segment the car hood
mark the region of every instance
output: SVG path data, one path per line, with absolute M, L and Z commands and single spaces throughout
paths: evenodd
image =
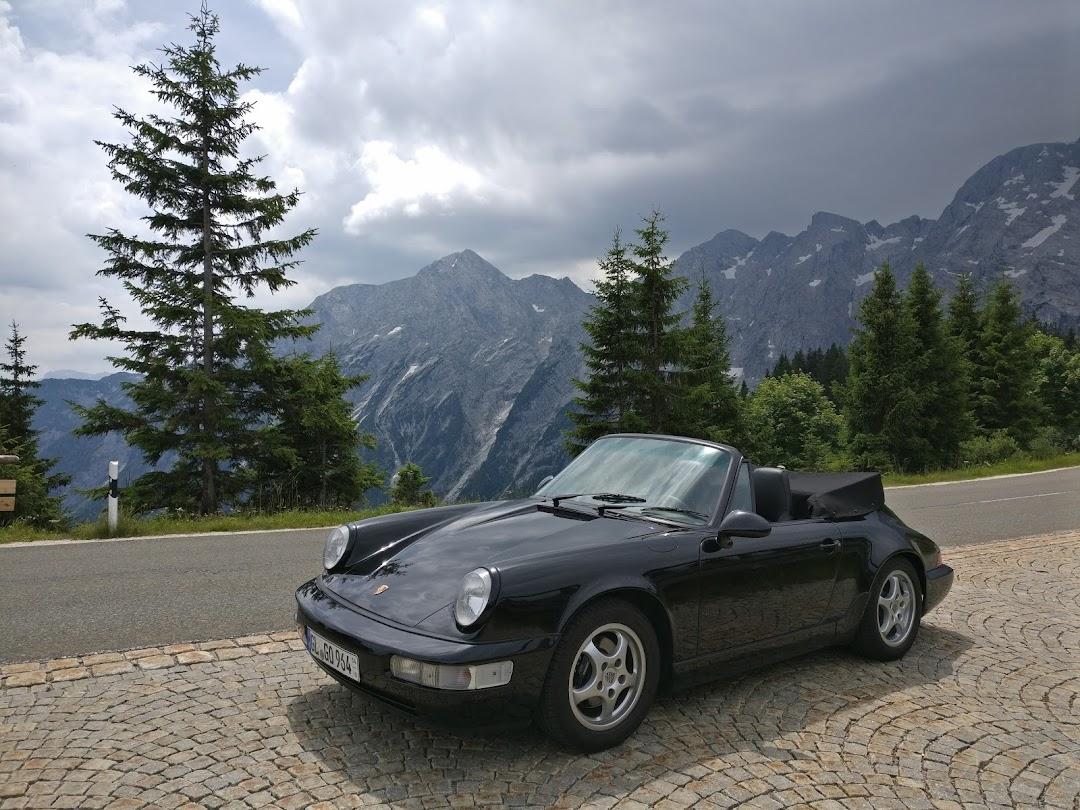
M 414 626 L 455 600 L 463 575 L 480 566 L 495 568 L 536 555 L 553 555 L 590 546 L 614 543 L 670 530 L 670 526 L 642 520 L 598 517 L 592 510 L 553 509 L 534 500 L 503 503 L 468 513 L 462 517 L 404 536 L 365 555 L 341 571 L 324 575 L 325 587 L 357 607 L 402 624 Z

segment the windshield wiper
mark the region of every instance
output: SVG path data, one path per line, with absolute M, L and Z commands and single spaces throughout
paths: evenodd
M 652 511 L 669 512 L 683 514 L 700 519 L 704 521 L 708 521 L 710 515 L 693 510 L 683 508 L 651 506 L 641 507 L 643 511 Z
M 625 504 L 621 504 L 605 505 L 598 508 L 602 515 L 604 510 L 619 509 L 624 509 L 634 507 L 639 508 L 643 511 L 666 512 L 681 514 L 697 518 L 705 522 L 709 520 L 709 515 L 693 510 L 682 508 L 658 506 L 641 505 L 636 503 L 629 503 Z
M 647 499 L 629 495 L 625 495 L 614 493 L 603 492 L 599 493 L 587 493 L 565 494 L 550 497 L 553 506 L 558 507 L 559 501 L 575 498 L 586 497 L 590 497 L 595 500 L 606 501 L 615 504 L 630 504 L 645 503 Z M 599 507 L 602 509 L 607 507 Z

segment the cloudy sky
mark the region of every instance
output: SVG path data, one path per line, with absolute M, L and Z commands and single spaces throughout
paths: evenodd
M 912 214 L 936 217 L 963 180 L 987 160 L 1017 145 L 1080 137 L 1080 2 L 763 2 L 428 2 L 336 0 L 218 0 L 221 60 L 259 64 L 269 69 L 246 89 L 262 128 L 250 148 L 267 154 L 266 170 L 282 184 L 306 192 L 289 225 L 321 230 L 291 291 L 274 299 L 284 306 L 301 306 L 334 285 L 401 278 L 445 253 L 471 246 L 512 276 L 541 272 L 587 282 L 615 224 L 628 228 L 654 206 L 667 213 L 675 254 L 730 226 L 760 237 L 770 230 L 799 232 L 817 209 L 887 222 Z M 110 227 L 135 229 L 144 209 L 110 180 L 94 141 L 124 137 L 109 115 L 114 104 L 137 112 L 150 108 L 145 87 L 129 71 L 167 41 L 186 41 L 184 2 L 130 0 L 0 0 L 0 322 L 18 321 L 31 338 L 32 359 L 44 369 L 105 370 L 104 346 L 65 339 L 71 324 L 94 318 L 101 294 L 130 313 L 130 304 L 116 286 L 94 276 L 103 256 L 83 235 Z

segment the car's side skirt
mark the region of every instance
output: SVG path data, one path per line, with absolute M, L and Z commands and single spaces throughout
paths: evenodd
M 836 622 L 830 622 L 792 633 L 786 638 L 774 638 L 742 645 L 726 650 L 677 662 L 672 665 L 672 688 L 676 690 L 687 688 L 719 679 L 731 677 L 836 644 Z

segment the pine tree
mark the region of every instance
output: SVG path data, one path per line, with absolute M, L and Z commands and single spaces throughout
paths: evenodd
M 26 355 L 26 336 L 19 332 L 18 324 L 12 321 L 9 339 L 5 342 L 6 362 L 0 363 L 0 424 L 5 426 L 10 441 L 21 441 L 34 437 L 32 425 L 33 412 L 43 401 L 33 393 L 41 385 L 34 377 L 38 366 L 29 364 Z
M 690 325 L 684 333 L 680 356 L 681 396 L 676 433 L 736 445 L 739 440 L 739 397 L 729 370 L 731 363 L 728 338 L 723 317 L 718 315 L 710 286 L 706 278 L 702 275 L 692 310 Z
M 262 69 L 241 64 L 223 71 L 214 52 L 219 19 L 204 8 L 190 20 L 195 43 L 164 47 L 165 64 L 143 64 L 133 70 L 152 85 L 152 94 L 175 115 L 151 114 L 141 118 L 120 109 L 114 115 L 132 134 L 128 144 L 100 143 L 114 178 L 129 192 L 144 199 L 152 211 L 144 218 L 149 234 L 126 234 L 114 229 L 90 237 L 110 255 L 100 275 L 119 279 L 153 326 L 130 329 L 118 310 L 103 299 L 101 323 L 75 325 L 71 338 L 110 340 L 125 346 L 124 354 L 111 358 L 114 365 L 142 378 L 125 386 L 134 406 L 130 411 L 101 402 L 79 410 L 84 421 L 78 432 L 86 436 L 118 431 L 153 464 L 172 454 L 177 458 L 170 471 L 153 473 L 141 485 L 157 499 L 154 504 L 210 513 L 242 497 L 246 470 L 257 463 L 269 425 L 259 406 L 276 365 L 270 348 L 278 341 L 309 335 L 314 329 L 301 324 L 302 311 L 267 311 L 242 305 L 238 298 L 264 288 L 273 293 L 294 283 L 286 275 L 298 262 L 292 257 L 316 235 L 312 228 L 292 237 L 270 238 L 266 236 L 298 202 L 300 192 L 277 193 L 274 181 L 255 172 L 262 157 L 239 157 L 242 143 L 257 127 L 247 119 L 253 104 L 241 100 L 239 86 L 259 74 Z
M 924 265 L 920 261 L 914 270 L 903 302 L 914 324 L 914 351 L 911 361 L 918 384 L 918 412 L 911 429 L 909 467 L 916 469 L 940 468 L 956 464 L 960 445 L 972 432 L 972 422 L 969 410 L 967 368 L 962 356 L 960 339 L 950 333 L 941 309 L 941 297 Z
M 633 369 L 631 376 L 639 405 L 637 409 L 648 431 L 658 433 L 670 432 L 677 421 L 676 409 L 682 395 L 678 374 L 681 345 L 681 314 L 673 308 L 687 286 L 686 278 L 673 275 L 673 264 L 663 253 L 670 234 L 662 228 L 663 217 L 657 210 L 644 218 L 643 226 L 635 230 L 639 241 L 633 245 L 635 282 L 635 310 L 640 346 L 640 364 Z
M 781 353 L 779 358 L 771 372 L 768 376 L 776 377 L 780 377 L 793 372 L 794 370 L 791 361 L 785 353 Z
M 391 501 L 398 505 L 430 507 L 437 505 L 437 498 L 430 490 L 424 489 L 430 478 L 424 475 L 420 467 L 414 463 L 409 462 L 404 465 L 395 476 L 391 492 Z
M 631 371 L 639 359 L 639 342 L 635 326 L 636 283 L 633 264 L 627 256 L 627 247 L 622 243 L 620 233 L 616 228 L 607 255 L 598 262 L 601 276 L 595 285 L 595 302 L 582 326 L 591 340 L 581 345 L 587 372 L 586 380 L 572 380 L 581 395 L 574 400 L 577 409 L 569 413 L 574 426 L 568 433 L 567 449 L 573 456 L 598 437 L 614 432 L 643 430 L 645 422 L 636 414 Z
M 981 320 L 978 342 L 974 350 L 976 373 L 973 407 L 977 424 L 984 431 L 1006 430 L 1022 446 L 1034 436 L 1039 416 L 1038 399 L 1034 396 L 1035 382 L 1035 359 L 1030 349 L 1029 342 L 1033 329 L 1023 316 L 1016 293 L 1007 281 L 1002 280 L 990 292 Z
M 264 511 L 283 508 L 318 509 L 347 508 L 363 503 L 366 491 L 382 486 L 384 476 L 373 463 L 361 461 L 358 449 L 374 449 L 375 437 L 361 432 L 344 394 L 363 383 L 367 376 L 343 376 L 333 353 L 316 359 L 303 355 L 292 355 L 280 359 L 273 378 L 275 386 L 267 391 L 266 411 L 272 414 L 272 430 L 266 431 L 264 449 L 248 484 L 255 505 Z
M 818 379 L 825 389 L 827 395 L 833 402 L 837 402 L 841 396 L 843 387 L 848 375 L 848 357 L 845 349 L 833 342 L 822 358 L 820 375 Z
M 63 522 L 61 499 L 51 493 L 70 482 L 69 476 L 52 472 L 57 460 L 39 457 L 38 434 L 32 424 L 35 411 L 43 402 L 34 392 L 41 386 L 35 378 L 37 366 L 27 360 L 26 336 L 20 333 L 16 322 L 12 322 L 10 335 L 4 346 L 8 358 L 0 364 L 0 454 L 19 456 L 19 463 L 0 468 L 0 477 L 16 480 L 16 506 L 14 512 L 0 513 L 2 521 L 23 520 L 39 527 Z
M 908 309 L 904 307 L 891 270 L 886 262 L 875 275 L 873 289 L 860 305 L 858 316 L 859 325 L 849 350 L 849 374 L 845 389 L 845 410 L 851 434 L 851 453 L 856 464 L 865 468 L 882 468 L 909 469 L 913 463 L 912 432 L 918 413 L 918 382 L 914 373 L 912 359 L 916 352 L 915 327 Z

